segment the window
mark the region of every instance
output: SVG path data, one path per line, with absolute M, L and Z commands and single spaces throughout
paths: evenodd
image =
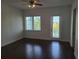
M 40 26 L 41 27 L 40 17 L 38 16 L 34 16 L 34 30 L 41 30 Z
M 41 17 L 39 16 L 32 16 L 34 17 L 28 16 L 30 17 L 26 17 L 25 22 L 25 29 L 27 30 L 31 30 L 40 31 L 41 29 Z
M 26 24 L 25 22 L 26 26 L 26 30 L 32 30 L 32 17 L 26 17 L 26 22 L 25 20 Z

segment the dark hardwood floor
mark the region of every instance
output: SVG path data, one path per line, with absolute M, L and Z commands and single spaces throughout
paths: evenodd
M 68 42 L 64 42 L 54 41 L 50 40 L 52 41 L 48 40 L 44 40 L 32 39 L 22 39 L 18 41 L 14 43 L 13 43 L 1 48 L 1 59 L 75 59 L 74 54 L 74 52 L 73 52 L 71 47 L 70 46 Z

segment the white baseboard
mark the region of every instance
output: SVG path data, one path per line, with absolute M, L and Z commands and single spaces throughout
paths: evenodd
M 60 41 L 68 42 L 71 43 L 69 41 L 65 40 L 61 40 Z
M 23 38 L 24 37 L 21 37 L 15 40 L 10 41 L 0 45 L 2 46 L 0 47 L 3 47 L 7 45 L 17 41 Z
M 78 59 L 78 57 L 76 53 L 74 51 L 75 58 Z
M 49 38 L 39 38 L 29 37 L 25 37 L 23 38 L 35 39 L 45 40 L 49 40 Z M 50 38 L 50 40 L 51 40 L 51 39 Z
M 53 37 L 52 39 L 50 38 L 46 38 L 42 37 L 38 38 L 32 37 L 25 37 L 23 38 L 35 39 L 46 40 L 53 40 Z M 59 40 L 61 41 L 68 42 L 70 41 L 65 40 Z

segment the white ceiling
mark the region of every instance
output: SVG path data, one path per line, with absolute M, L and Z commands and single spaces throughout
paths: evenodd
M 47 7 L 53 7 L 62 6 L 71 5 L 72 4 L 72 0 L 39 0 L 42 2 L 39 2 L 43 4 L 44 5 L 38 8 L 41 8 L 44 7 L 42 8 Z M 28 9 L 28 7 L 27 3 L 22 1 L 23 0 L 2 0 L 9 4 L 17 8 L 22 9 Z M 26 0 L 26 1 L 27 1 L 28 0 Z

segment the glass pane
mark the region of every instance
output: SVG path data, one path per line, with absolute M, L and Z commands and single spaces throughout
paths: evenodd
M 25 20 L 26 24 L 25 22 L 26 28 L 26 30 L 32 30 L 32 17 L 26 17 L 26 22 Z
M 52 26 L 53 30 L 53 37 L 55 38 L 59 38 L 59 16 L 53 16 L 53 28 Z
M 34 30 L 41 30 L 41 25 L 40 16 L 34 16 Z

